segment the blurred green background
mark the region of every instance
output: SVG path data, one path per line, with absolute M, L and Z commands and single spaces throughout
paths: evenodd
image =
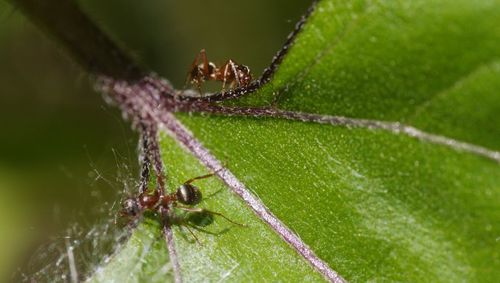
M 88 76 L 67 55 L 64 49 L 25 18 L 11 3 L 0 0 L 0 120 L 2 125 L 0 133 L 0 251 L 0 282 L 28 280 L 32 277 L 40 281 L 69 281 L 67 267 L 67 244 L 74 246 L 74 252 L 80 273 L 88 272 L 110 251 L 122 229 L 114 226 L 113 222 L 120 198 L 134 190 L 137 165 L 136 136 L 117 110 L 105 104 L 101 96 L 93 91 Z M 264 0 L 242 1 L 218 0 L 190 0 L 108 1 L 89 0 L 79 1 L 85 11 L 105 30 L 141 62 L 169 80 L 177 87 L 182 87 L 188 67 L 199 50 L 205 47 L 210 60 L 220 64 L 231 58 L 250 67 L 255 76 L 260 75 L 311 1 Z

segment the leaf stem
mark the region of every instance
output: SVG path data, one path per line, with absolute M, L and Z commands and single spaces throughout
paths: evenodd
M 10 0 L 17 7 L 27 15 L 34 22 L 51 36 L 63 44 L 75 60 L 77 60 L 90 74 L 99 75 L 103 75 L 118 79 L 135 80 L 140 78 L 145 74 L 144 70 L 140 67 L 99 28 L 83 12 L 76 2 L 72 0 Z

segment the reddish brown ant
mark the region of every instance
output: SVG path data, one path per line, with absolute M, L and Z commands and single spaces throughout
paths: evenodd
M 169 194 L 165 194 L 156 189 L 153 193 L 143 192 L 137 197 L 126 199 L 123 203 L 122 215 L 133 217 L 136 217 L 147 211 L 159 212 L 163 209 L 169 211 L 173 208 L 177 208 L 188 212 L 199 213 L 205 213 L 219 216 L 234 224 L 241 226 L 245 226 L 245 225 L 235 222 L 220 213 L 201 208 L 190 207 L 197 204 L 202 201 L 202 194 L 198 187 L 192 185 L 193 182 L 199 180 L 211 177 L 215 175 L 215 173 L 210 173 L 210 174 L 199 176 L 188 180 L 178 187 L 174 193 Z M 188 230 L 199 243 L 197 238 L 190 229 L 186 226 Z M 184 204 L 185 206 L 179 205 L 178 203 Z
M 204 82 L 210 80 L 223 82 L 222 89 L 224 92 L 226 84 L 230 84 L 230 88 L 239 87 L 244 87 L 250 84 L 252 77 L 250 70 L 247 66 L 238 64 L 230 59 L 223 65 L 219 68 L 213 63 L 208 61 L 207 58 L 205 49 L 202 49 L 195 58 L 188 73 L 186 83 L 187 84 L 188 82 L 197 87 L 200 94 L 202 94 L 201 87 Z

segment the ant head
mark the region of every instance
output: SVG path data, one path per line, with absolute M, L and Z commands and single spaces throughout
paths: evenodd
M 245 86 L 249 84 L 251 82 L 252 78 L 251 72 L 249 68 L 245 65 L 238 65 L 237 68 L 238 75 L 240 83 Z
M 121 214 L 126 216 L 130 216 L 133 217 L 139 214 L 140 210 L 140 208 L 137 200 L 133 198 L 129 198 L 125 200 L 122 205 L 123 207 Z
M 197 187 L 190 184 L 183 184 L 177 189 L 176 196 L 178 201 L 184 204 L 189 205 L 193 205 L 198 204 L 201 200 L 202 199 L 202 195 L 200 191 Z

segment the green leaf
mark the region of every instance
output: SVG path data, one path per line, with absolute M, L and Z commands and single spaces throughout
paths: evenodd
M 229 170 L 279 219 L 294 232 L 329 266 L 348 281 L 386 280 L 395 281 L 494 281 L 500 277 L 500 208 L 500 168 L 498 162 L 457 148 L 453 144 L 443 145 L 380 129 L 352 128 L 267 118 L 219 117 L 178 114 L 179 118 L 218 160 L 227 162 Z M 276 107 L 288 110 L 405 123 L 430 133 L 494 150 L 500 149 L 500 79 L 500 3 L 496 1 L 355 1 L 322 0 L 318 5 L 270 84 L 237 104 L 267 106 L 274 101 Z M 311 265 L 266 224 L 236 195 L 217 178 L 197 182 L 207 198 L 198 206 L 222 213 L 230 219 L 249 226 L 240 227 L 215 216 L 212 223 L 195 232 L 202 244 L 197 244 L 183 225 L 174 226 L 175 243 L 184 281 L 317 281 L 323 278 Z M 134 231 L 130 240 L 93 276 L 93 281 L 109 282 L 114 278 L 125 278 L 130 282 L 146 281 L 163 282 L 166 274 L 173 276 L 159 225 L 151 216 Z M 171 191 L 190 178 L 207 173 L 207 169 L 189 152 L 168 135 L 162 135 L 162 152 Z

